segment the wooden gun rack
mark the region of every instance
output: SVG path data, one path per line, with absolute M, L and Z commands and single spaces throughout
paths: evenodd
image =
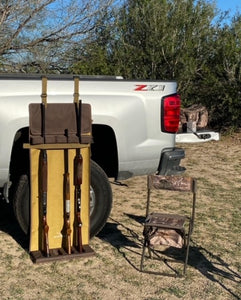
M 49 144 L 45 143 L 37 144 L 24 144 L 24 149 L 29 149 L 30 155 L 30 239 L 29 251 L 31 259 L 35 263 L 92 256 L 95 253 L 89 245 L 90 222 L 89 218 L 90 212 L 90 143 L 83 144 L 80 139 L 80 143 L 59 143 Z M 40 158 L 40 154 L 43 149 L 47 154 L 47 211 L 46 216 L 48 227 L 48 253 L 46 253 L 43 243 L 43 228 L 42 224 L 43 210 L 41 209 L 40 184 L 41 169 Z M 81 199 L 81 218 L 82 224 L 81 228 L 82 236 L 82 250 L 80 251 L 78 245 L 78 228 L 76 212 L 76 205 L 74 179 L 74 160 L 77 153 L 81 153 L 83 161 L 82 170 Z M 66 160 L 66 153 L 67 152 L 69 180 L 69 228 L 71 233 L 69 234 L 71 246 L 67 246 L 67 235 L 65 225 L 65 214 L 66 210 L 65 193 L 65 183 L 64 179 Z M 46 101 L 46 78 L 44 78 L 45 82 L 43 85 L 42 100 Z M 75 82 L 75 91 L 74 96 L 76 101 L 78 94 L 77 90 L 79 85 L 78 78 Z

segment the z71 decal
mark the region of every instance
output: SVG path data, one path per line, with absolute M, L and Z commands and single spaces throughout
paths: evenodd
M 165 87 L 165 85 L 149 85 L 141 84 L 139 85 L 137 84 L 135 89 L 133 90 L 138 91 L 164 91 Z

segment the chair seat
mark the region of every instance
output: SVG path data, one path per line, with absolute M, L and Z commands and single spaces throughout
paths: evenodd
M 152 213 L 148 215 L 145 221 L 144 226 L 149 226 L 163 228 L 175 229 L 179 230 L 183 230 L 186 217 L 184 216 L 172 214 L 154 213 Z

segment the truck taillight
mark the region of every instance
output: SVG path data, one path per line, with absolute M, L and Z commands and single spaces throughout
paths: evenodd
M 162 116 L 161 120 L 162 130 L 165 132 L 172 133 L 176 133 L 178 130 L 180 118 L 180 112 L 181 100 L 179 95 L 175 94 L 163 98 L 162 101 Z

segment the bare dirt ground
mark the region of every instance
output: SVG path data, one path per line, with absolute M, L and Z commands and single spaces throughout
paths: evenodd
M 95 250 L 95 256 L 78 259 L 40 264 L 33 264 L 28 255 L 28 241 L 18 227 L 8 206 L 0 202 L 0 274 L 1 282 L 0 291 L 2 299 L 81 299 L 85 300 L 100 299 L 201 299 L 241 299 L 241 244 L 240 240 L 241 226 L 241 134 L 235 134 L 228 137 L 222 137 L 221 141 L 198 144 L 185 144 L 179 145 L 186 149 L 186 157 L 182 163 L 187 169 L 186 174 L 198 178 L 198 188 L 195 229 L 193 235 L 186 278 L 175 278 L 141 273 L 139 270 L 143 238 L 142 233 L 145 210 L 146 188 L 146 177 L 142 176 L 130 179 L 124 182 L 127 186 L 112 185 L 113 189 L 114 203 L 111 215 L 105 227 L 99 235 L 91 240 L 90 245 Z M 153 270 L 170 270 L 166 265 L 156 260 L 147 260 L 149 267 Z M 171 205 L 182 206 L 182 198 L 179 194 L 177 198 L 172 198 Z M 153 194 L 155 207 L 161 204 L 156 194 Z M 170 208 L 165 200 L 165 208 Z

